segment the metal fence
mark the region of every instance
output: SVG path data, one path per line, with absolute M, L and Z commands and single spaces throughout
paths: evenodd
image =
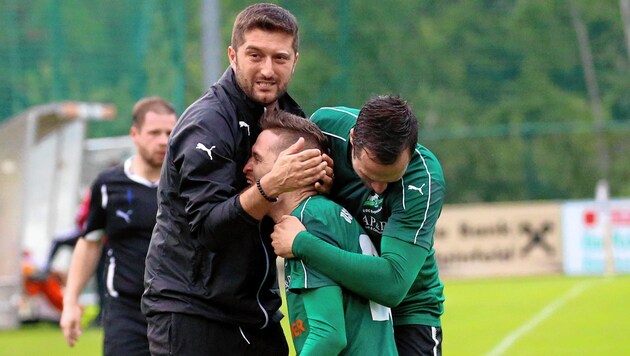
M 600 118 L 592 117 L 575 31 L 566 1 L 527 2 L 517 1 L 400 1 L 384 9 L 383 1 L 321 1 L 273 0 L 294 13 L 300 24 L 300 59 L 289 91 L 310 115 L 317 107 L 340 105 L 358 107 L 375 94 L 398 94 L 411 102 L 420 122 L 420 140 L 436 153 L 443 165 L 448 184 L 446 199 L 448 203 L 545 199 L 574 199 L 592 197 L 597 180 L 609 178 L 612 196 L 628 196 L 630 168 L 625 161 L 630 152 L 627 136 L 630 131 L 630 85 L 621 16 L 617 2 L 576 1 L 582 11 L 584 27 L 591 40 L 592 54 L 604 111 Z M 212 57 L 220 57 L 218 66 L 224 70 L 232 22 L 239 11 L 253 2 L 249 0 L 97 0 L 88 2 L 76 0 L 6 0 L 0 3 L 0 120 L 34 105 L 61 100 L 112 102 L 126 118 L 135 100 L 146 95 L 160 95 L 173 102 L 179 112 L 199 96 L 208 83 L 200 84 L 208 57 L 202 55 L 213 45 Z M 115 120 L 111 125 L 90 124 L 89 137 L 124 135 L 129 129 L 129 120 Z
M 151 0 L 117 0 L 99 1 L 55 0 L 5 0 L 0 3 L 0 21 L 3 29 L 0 33 L 0 121 L 35 105 L 62 100 L 95 101 L 115 103 L 121 113 L 128 113 L 136 100 L 146 95 L 162 95 L 179 107 L 184 106 L 184 88 L 183 37 L 185 26 L 185 1 Z M 121 122 L 119 132 L 126 132 L 129 128 L 127 122 Z

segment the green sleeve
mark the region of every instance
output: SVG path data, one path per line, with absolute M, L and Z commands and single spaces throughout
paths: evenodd
M 403 300 L 417 276 L 428 255 L 428 250 L 420 246 L 415 245 L 393 238 L 383 236 L 381 243 L 381 256 L 371 256 L 348 252 L 321 240 L 304 230 L 296 236 L 292 249 L 294 255 L 304 260 L 307 264 L 323 273 L 344 287 L 374 302 L 390 307 L 395 307 Z M 384 284 L 388 288 L 383 288 Z
M 329 286 L 320 288 L 308 289 L 304 289 L 301 293 L 310 328 L 309 334 L 304 344 L 300 355 L 304 356 L 311 355 L 338 355 L 347 345 L 345 325 L 343 305 L 343 300 L 341 288 L 337 286 Z

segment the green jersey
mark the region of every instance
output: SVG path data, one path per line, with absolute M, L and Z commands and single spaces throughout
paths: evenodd
M 347 345 L 339 354 L 346 355 L 397 355 L 393 332 L 393 328 L 390 309 L 370 301 L 346 290 L 342 290 L 341 297 L 337 302 L 343 310 L 343 318 L 345 326 Z M 312 234 L 325 241 L 347 251 L 373 255 L 377 253 L 375 247 L 356 221 L 347 210 L 323 196 L 316 195 L 303 200 L 293 213 Z M 287 294 L 287 302 L 293 340 L 296 350 L 300 354 L 311 333 L 309 318 L 309 310 L 304 306 L 303 295 L 313 289 L 339 285 L 325 275 L 310 267 L 300 259 L 286 259 L 285 264 L 285 279 Z M 317 300 L 318 308 L 326 308 L 329 300 Z M 311 350 L 318 351 L 311 338 Z
M 320 108 L 311 116 L 311 120 L 325 133 L 331 142 L 335 177 L 330 197 L 336 202 L 348 209 L 360 223 L 376 246 L 380 247 L 382 236 L 400 240 L 427 250 L 428 255 L 409 291 L 400 304 L 393 309 L 394 324 L 418 324 L 434 326 L 440 326 L 440 316 L 443 312 L 443 285 L 440 281 L 433 246 L 436 223 L 441 212 L 445 188 L 445 180 L 440 164 L 434 154 L 420 144 L 417 145 L 407 169 L 401 180 L 389 184 L 386 190 L 380 195 L 366 187 L 353 169 L 351 157 L 350 131 L 355 125 L 359 110 L 343 107 Z M 382 288 L 388 284 L 383 280 L 381 285 L 367 286 L 365 288 Z M 336 266 L 342 270 L 347 266 Z

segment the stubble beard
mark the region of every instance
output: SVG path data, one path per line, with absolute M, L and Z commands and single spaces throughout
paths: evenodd
M 159 159 L 157 154 L 153 155 L 149 151 L 145 150 L 140 150 L 139 148 L 138 153 L 141 159 L 150 167 L 155 170 L 161 170 L 162 165 L 164 161 Z
M 287 92 L 288 83 L 280 83 L 276 80 L 277 91 L 274 96 L 270 99 L 265 99 L 260 97 L 256 95 L 255 85 L 256 85 L 255 81 L 251 81 L 243 75 L 243 73 L 240 69 L 238 62 L 236 62 L 236 75 L 237 83 L 246 95 L 250 99 L 262 105 L 267 106 L 275 102 L 282 96 Z M 265 93 L 264 97 L 267 98 L 269 94 Z

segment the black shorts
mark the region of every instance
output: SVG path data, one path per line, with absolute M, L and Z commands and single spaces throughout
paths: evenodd
M 152 356 L 171 355 L 183 356 L 204 355 L 260 355 L 279 356 L 288 355 L 288 346 L 280 323 L 272 323 L 264 329 L 241 327 L 196 316 L 178 313 L 159 313 L 148 318 L 148 337 Z
M 394 327 L 394 335 L 399 356 L 414 356 L 421 355 L 442 356 L 442 329 L 439 327 L 434 327 L 422 325 L 399 325 Z
M 140 306 L 140 299 L 125 298 L 123 297 L 114 298 L 107 294 L 103 316 L 104 342 L 103 344 L 105 356 L 133 355 L 134 356 L 150 356 L 147 335 L 147 325 L 145 316 L 141 313 Z

